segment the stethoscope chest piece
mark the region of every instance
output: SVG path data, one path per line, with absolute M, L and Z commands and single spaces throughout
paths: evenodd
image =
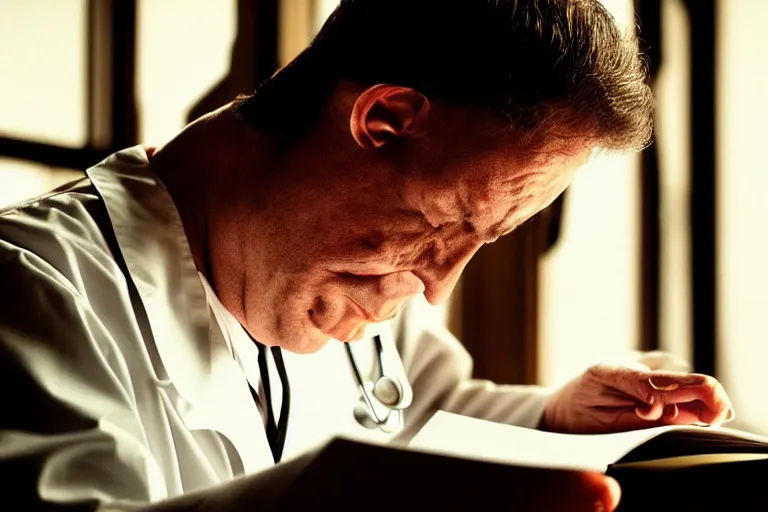
M 359 424 L 370 429 L 379 429 L 386 433 L 395 433 L 402 429 L 404 422 L 403 409 L 409 406 L 412 398 L 412 392 L 390 333 L 383 341 L 379 334 L 373 337 L 378 369 L 378 376 L 373 380 L 364 380 L 350 346 L 347 342 L 346 348 L 351 365 L 360 389 L 360 399 L 353 411 L 354 417 Z
M 373 395 L 384 405 L 391 407 L 395 407 L 402 401 L 403 395 L 402 389 L 398 382 L 387 376 L 382 376 L 377 379 L 373 387 Z
M 384 416 L 383 421 L 371 415 L 370 411 L 365 401 L 361 399 L 356 405 L 353 412 L 355 418 L 358 423 L 368 429 L 379 429 L 383 432 L 389 434 L 398 432 L 402 427 L 402 412 L 399 410 L 392 410 Z

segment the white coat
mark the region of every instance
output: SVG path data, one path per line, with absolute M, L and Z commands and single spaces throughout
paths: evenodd
M 114 155 L 87 171 L 86 179 L 0 213 L 0 473 L 3 490 L 14 492 L 18 501 L 15 510 L 37 510 L 44 503 L 97 503 L 109 510 L 129 510 L 221 484 L 246 474 L 268 474 L 273 464 L 261 412 L 252 399 L 246 378 L 258 389 L 257 350 L 231 315 L 222 307 L 193 264 L 179 216 L 165 188 L 152 171 L 143 148 L 137 146 Z M 437 409 L 531 427 L 537 426 L 548 391 L 537 387 L 499 386 L 471 379 L 471 359 L 447 330 L 422 325 L 408 308 L 393 325 L 398 349 L 414 392 L 414 400 L 405 417 L 405 429 L 398 440 L 409 439 Z M 314 355 L 284 354 L 292 398 L 284 459 L 290 459 L 338 435 L 386 443 L 390 436 L 358 426 L 351 412 L 360 395 L 342 344 L 332 341 Z M 363 341 L 355 346 L 361 360 L 370 343 Z M 162 510 L 186 510 L 183 503 Z M 244 503 L 244 509 L 258 509 L 257 503 Z

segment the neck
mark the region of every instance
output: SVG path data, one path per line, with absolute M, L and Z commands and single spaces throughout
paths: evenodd
M 208 115 L 189 125 L 169 142 L 155 150 L 148 150 L 149 159 L 153 169 L 165 185 L 179 214 L 196 268 L 202 273 L 215 289 L 216 277 L 214 273 L 211 234 L 219 218 L 237 198 L 240 189 L 251 187 L 238 181 L 245 170 L 253 170 L 251 177 L 258 178 L 258 170 L 267 168 L 258 152 L 259 143 L 252 136 L 228 110 L 222 109 Z
M 189 166 L 181 142 L 172 141 L 168 144 L 148 153 L 150 163 L 153 169 L 165 186 L 179 214 L 196 268 L 210 280 L 210 272 L 206 250 L 207 240 L 207 224 L 205 212 L 205 204 L 200 202 L 197 183 L 198 174 L 194 166 Z
M 273 177 L 279 173 L 280 160 L 269 152 L 270 145 L 263 135 L 247 127 L 225 107 L 204 117 L 188 126 L 173 139 L 149 155 L 152 168 L 164 183 L 179 213 L 195 266 L 203 274 L 226 307 L 239 318 L 241 313 L 244 276 L 236 273 L 242 271 L 242 267 L 232 262 L 243 261 L 245 230 L 263 196 Z M 260 241 L 248 239 L 254 243 L 246 250 L 252 250 Z

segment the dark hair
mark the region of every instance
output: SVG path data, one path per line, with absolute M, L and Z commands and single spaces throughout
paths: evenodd
M 609 12 L 596 0 L 342 0 L 309 47 L 291 63 L 267 81 L 252 95 L 239 98 L 234 107 L 238 115 L 259 129 L 294 136 L 310 128 L 319 115 L 330 92 L 341 79 L 367 86 L 383 82 L 413 88 L 434 100 L 483 109 L 512 128 L 537 139 L 546 139 L 546 133 L 568 131 L 594 134 L 602 148 L 635 151 L 650 142 L 654 102 L 646 80 L 646 67 L 635 38 L 622 32 Z

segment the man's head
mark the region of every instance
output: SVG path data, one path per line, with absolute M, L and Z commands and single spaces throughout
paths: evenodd
M 409 297 L 422 292 L 432 304 L 446 299 L 465 265 L 478 248 L 515 228 L 554 201 L 594 149 L 636 150 L 650 141 L 652 100 L 635 42 L 624 37 L 599 2 L 585 0 L 343 0 L 311 46 L 252 95 L 234 102 L 232 112 L 251 127 L 265 146 L 250 163 L 242 161 L 236 179 L 231 182 L 228 206 L 217 208 L 208 241 L 215 285 L 225 304 L 254 336 L 264 342 L 299 352 L 313 352 L 330 337 L 347 341 L 359 337 L 365 324 L 391 316 Z
M 507 127 L 527 135 L 528 143 L 540 142 L 547 131 L 592 129 L 603 147 L 625 150 L 644 146 L 649 140 L 652 97 L 644 82 L 646 73 L 633 38 L 624 36 L 607 10 L 596 0 L 359 0 L 342 0 L 310 46 L 289 65 L 260 87 L 257 94 L 241 100 L 236 112 L 258 128 L 292 137 L 310 131 L 321 115 L 329 96 L 341 80 L 361 85 L 394 84 L 415 89 L 434 101 L 476 108 Z

